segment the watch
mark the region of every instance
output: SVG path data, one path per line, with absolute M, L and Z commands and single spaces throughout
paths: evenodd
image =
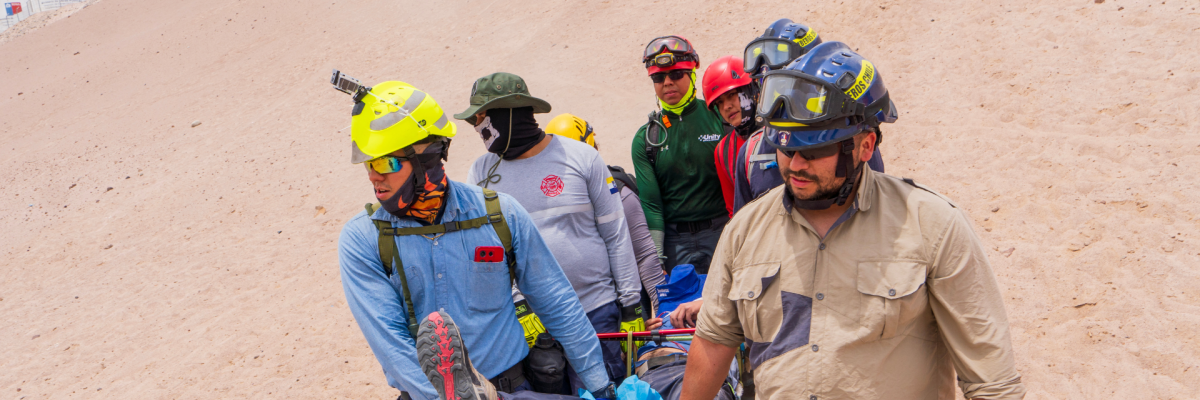
M 610 382 L 609 384 L 602 389 L 597 391 L 592 391 L 591 394 L 597 399 L 616 399 L 617 397 L 614 384 Z

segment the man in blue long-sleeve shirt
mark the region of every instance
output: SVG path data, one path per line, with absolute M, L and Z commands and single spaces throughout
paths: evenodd
M 549 332 L 561 343 L 570 362 L 586 386 L 598 398 L 608 396 L 612 389 L 603 365 L 599 342 L 572 288 L 526 211 L 514 199 L 502 194 L 487 201 L 481 188 L 447 180 L 442 163 L 455 126 L 432 98 L 406 83 L 390 81 L 356 92 L 352 126 L 352 163 L 367 163 L 367 172 L 381 206 L 372 213 L 361 212 L 346 223 L 338 240 L 341 276 L 348 305 L 390 383 L 414 399 L 454 398 L 489 399 L 527 389 L 520 364 L 529 351 L 511 299 L 510 262 L 518 286 Z M 440 324 L 443 315 L 453 316 L 454 340 L 445 340 L 446 329 L 432 334 L 423 326 L 418 339 L 415 321 L 426 315 Z M 392 248 L 386 241 L 394 241 L 393 256 L 385 263 L 379 250 Z M 489 210 L 498 200 L 504 224 Z M 437 233 L 406 234 L 421 226 Z M 509 243 L 504 243 L 497 230 L 509 229 Z M 439 348 L 416 345 L 441 340 Z M 381 237 L 381 229 L 395 234 Z

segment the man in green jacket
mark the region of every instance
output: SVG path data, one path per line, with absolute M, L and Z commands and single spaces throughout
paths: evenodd
M 696 69 L 699 64 L 699 56 L 688 40 L 678 36 L 667 36 L 653 39 L 644 52 L 643 59 L 662 109 L 651 114 L 648 122 L 639 129 L 632 142 L 632 154 L 641 201 L 650 231 L 668 270 L 679 264 L 692 264 L 698 273 L 705 274 L 722 229 L 728 219 L 714 162 L 714 150 L 724 134 L 720 118 L 705 107 L 703 100 L 697 97 Z

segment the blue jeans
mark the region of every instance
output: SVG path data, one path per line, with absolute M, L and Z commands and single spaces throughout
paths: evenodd
M 667 223 L 664 232 L 664 250 L 667 260 L 666 268 L 668 275 L 676 265 L 687 264 L 693 265 L 697 274 L 707 274 L 714 251 L 724 226 L 728 221 L 728 217 L 722 216 L 711 221 L 711 227 L 694 232 L 690 232 L 680 229 L 683 224 Z
M 620 332 L 620 306 L 614 301 L 587 313 L 586 315 L 597 333 Z M 620 382 L 624 379 L 626 370 L 625 363 L 622 356 L 621 342 L 615 341 L 600 341 L 604 363 L 611 382 Z

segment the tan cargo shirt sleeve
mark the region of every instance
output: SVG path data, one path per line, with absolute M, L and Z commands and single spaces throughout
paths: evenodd
M 725 294 L 729 292 L 732 279 L 731 266 L 736 251 L 734 246 L 731 242 L 735 241 L 734 233 L 725 229 L 715 250 L 703 290 L 703 297 L 704 303 L 699 312 L 695 335 L 709 341 L 729 347 L 738 347 L 743 341 L 743 331 L 735 302 L 729 299 Z
M 958 376 L 958 383 L 966 398 L 998 399 L 1021 398 L 1025 393 L 1019 374 L 1015 369 L 1007 318 L 999 288 L 980 241 L 972 229 L 964 212 L 959 210 L 950 218 L 933 254 L 933 267 L 927 280 L 931 299 L 930 305 Z

